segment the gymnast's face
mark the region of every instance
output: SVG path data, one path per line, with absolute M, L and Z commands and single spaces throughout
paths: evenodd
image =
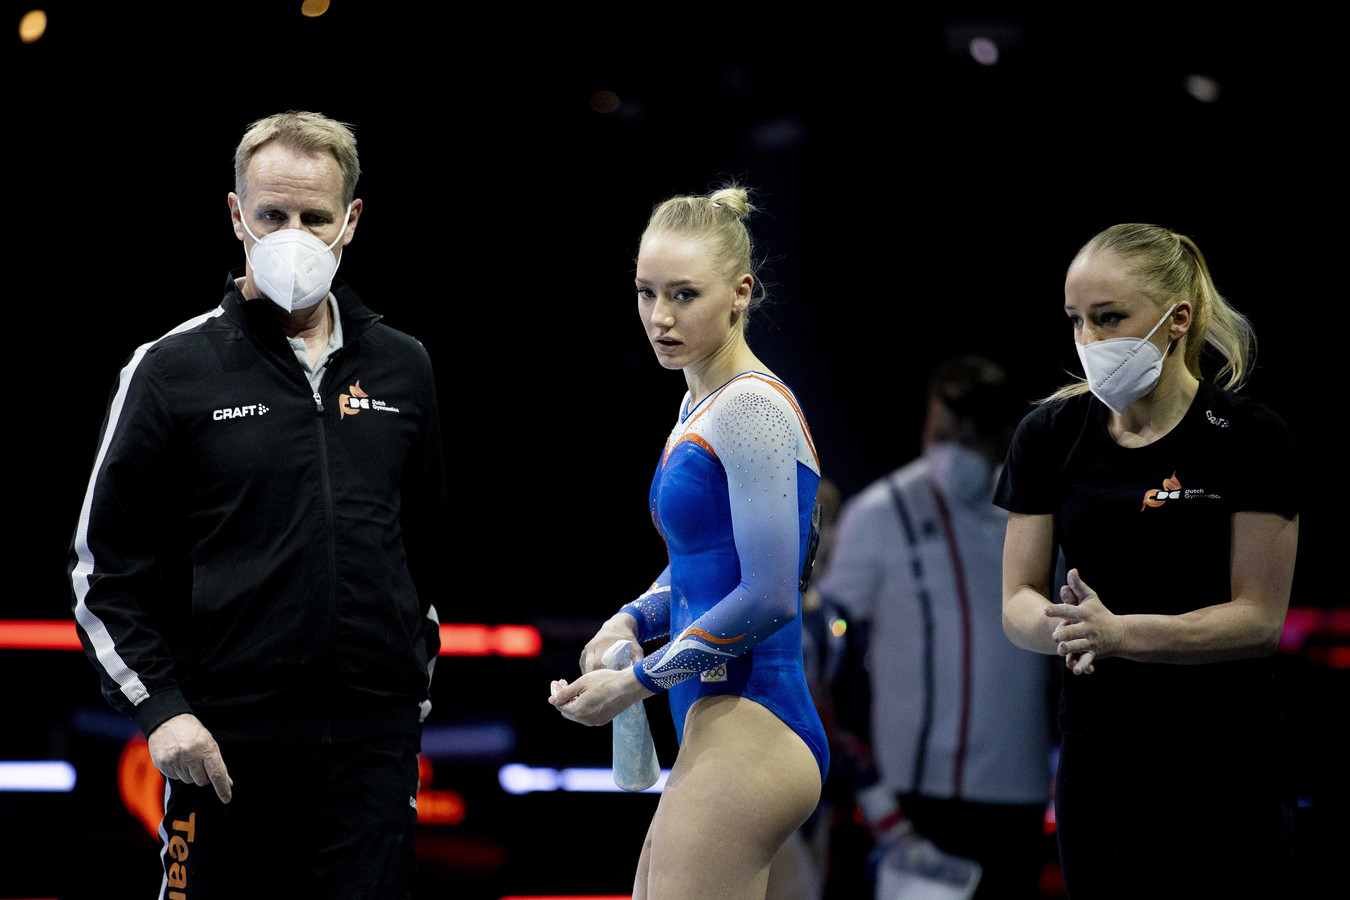
M 731 350 L 741 341 L 742 321 L 753 290 L 753 276 L 747 274 L 731 277 L 718 269 L 712 248 L 704 240 L 665 232 L 649 232 L 643 237 L 637 261 L 636 286 L 639 313 L 660 365 L 670 369 L 698 367 Z
M 1085 346 L 1100 340 L 1115 338 L 1145 338 L 1169 308 L 1159 307 L 1141 288 L 1138 277 L 1123 260 L 1111 253 L 1098 252 L 1078 257 L 1071 265 L 1066 276 L 1064 309 L 1072 324 L 1075 343 Z M 1157 329 L 1149 340 L 1162 352 L 1166 352 L 1169 343 L 1178 339 L 1188 331 L 1190 316 L 1190 302 L 1179 301 L 1171 317 L 1172 322 Z

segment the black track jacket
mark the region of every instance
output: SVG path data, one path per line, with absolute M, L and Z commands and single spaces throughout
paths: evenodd
M 265 299 L 245 301 L 230 277 L 222 306 L 137 349 L 114 387 L 71 551 L 73 605 L 82 640 L 113 706 L 133 717 L 146 734 L 173 715 L 192 711 L 218 739 L 318 742 L 417 732 L 440 639 L 432 597 L 439 586 L 432 561 L 445 550 L 445 481 L 435 391 L 429 357 L 418 341 L 386 326 L 341 282 L 334 282 L 345 343 L 330 359 L 318 392 L 313 391 Z

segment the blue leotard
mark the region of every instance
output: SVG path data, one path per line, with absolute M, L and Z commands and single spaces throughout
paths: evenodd
M 742 695 L 768 708 L 804 740 L 817 759 L 823 779 L 828 766 L 828 744 L 804 678 L 798 582 L 805 557 L 820 469 L 808 427 L 790 390 L 775 377 L 749 371 L 738 376 L 691 408 L 687 394 L 678 420 L 667 441 L 649 493 L 653 521 L 666 542 L 670 564 L 648 591 L 622 610 L 637 617 L 641 641 L 672 634 L 670 642 L 643 660 L 634 674 L 651 691 L 669 690 L 673 718 L 680 740 L 688 708 L 700 697 L 719 694 Z

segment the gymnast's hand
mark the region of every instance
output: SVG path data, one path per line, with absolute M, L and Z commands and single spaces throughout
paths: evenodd
M 148 747 L 153 763 L 165 777 L 202 786 L 210 783 L 223 803 L 229 803 L 232 795 L 232 780 L 229 776 L 218 745 L 204 725 L 191 713 L 175 715 L 158 726 L 148 735 Z
M 598 669 L 583 675 L 575 682 L 570 684 L 564 679 L 552 681 L 549 702 L 567 719 L 591 726 L 604 725 L 633 704 L 654 694 L 639 683 L 631 668 L 620 670 Z
M 1066 666 L 1076 674 L 1090 674 L 1095 670 L 1094 661 L 1111 657 L 1118 652 L 1123 638 L 1123 624 L 1120 618 L 1107 609 L 1095 592 L 1083 582 L 1076 568 L 1068 571 L 1067 584 L 1060 589 L 1061 603 L 1048 606 L 1044 614 L 1061 620 L 1051 635 L 1058 643 L 1058 653 L 1066 658 Z
M 637 621 L 632 615 L 625 613 L 615 613 L 600 629 L 584 648 L 580 658 L 580 668 L 583 674 L 604 668 L 600 659 L 613 643 L 620 640 L 628 640 L 632 641 L 631 658 L 633 664 L 637 665 L 643 659 L 643 652 L 638 639 Z

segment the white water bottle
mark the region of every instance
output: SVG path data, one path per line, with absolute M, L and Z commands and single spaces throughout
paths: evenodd
M 616 785 L 627 791 L 643 791 L 655 784 L 660 775 L 660 769 L 643 702 L 639 701 L 613 718 L 613 775 Z M 619 670 L 629 668 L 632 664 L 631 656 L 632 640 L 618 640 L 602 654 L 601 664 L 608 669 Z

